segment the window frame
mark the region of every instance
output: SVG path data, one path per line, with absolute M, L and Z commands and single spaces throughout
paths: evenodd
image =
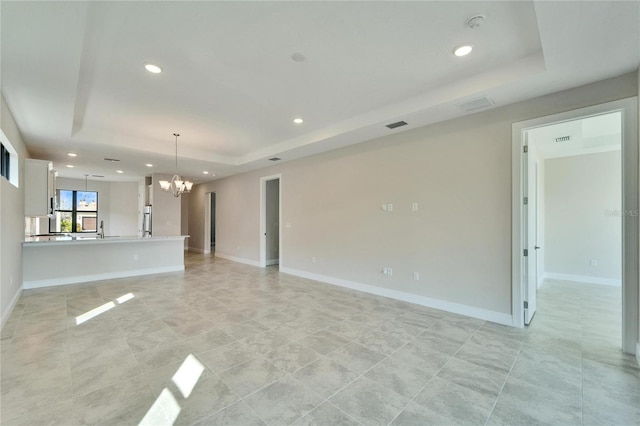
M 74 190 L 68 189 L 56 189 L 57 206 L 62 204 L 59 202 L 62 191 L 72 192 L 72 210 L 56 208 L 56 213 L 71 213 L 71 231 L 57 231 L 51 228 L 55 228 L 55 221 L 58 217 L 51 217 L 49 221 L 49 233 L 53 234 L 74 233 L 94 233 L 98 232 L 98 228 L 99 196 L 99 191 Z M 96 210 L 78 210 L 77 205 L 78 197 L 78 193 L 95 193 L 96 203 Z M 94 230 L 77 230 L 78 214 L 82 214 L 85 213 L 95 213 L 96 229 Z

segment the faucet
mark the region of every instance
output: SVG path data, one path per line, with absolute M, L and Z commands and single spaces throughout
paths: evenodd
M 104 221 L 102 220 L 101 219 L 100 223 L 98 235 L 99 238 L 104 239 Z

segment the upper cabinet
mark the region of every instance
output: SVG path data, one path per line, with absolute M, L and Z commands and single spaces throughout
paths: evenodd
M 24 171 L 25 195 L 25 216 L 33 217 L 40 216 L 45 216 L 53 214 L 55 209 L 55 179 L 57 175 L 56 171 L 52 170 L 52 163 L 44 160 L 25 159 Z

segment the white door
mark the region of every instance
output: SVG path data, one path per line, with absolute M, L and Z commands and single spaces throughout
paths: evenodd
M 525 325 L 529 325 L 535 313 L 536 309 L 537 275 L 537 205 L 537 187 L 536 164 L 534 152 L 531 152 L 532 147 L 530 147 L 526 141 L 526 149 L 523 158 L 524 180 L 523 185 L 524 201 L 524 233 L 523 237 L 524 245 L 524 266 L 523 270 L 524 284 L 524 321 Z M 525 132 L 525 142 L 528 136 Z

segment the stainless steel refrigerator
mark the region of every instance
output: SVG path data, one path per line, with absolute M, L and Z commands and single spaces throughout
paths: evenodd
M 152 207 L 153 206 L 149 205 L 144 207 L 143 212 L 143 217 L 142 226 L 143 224 L 142 232 L 142 236 L 144 237 L 148 237 L 152 235 Z

